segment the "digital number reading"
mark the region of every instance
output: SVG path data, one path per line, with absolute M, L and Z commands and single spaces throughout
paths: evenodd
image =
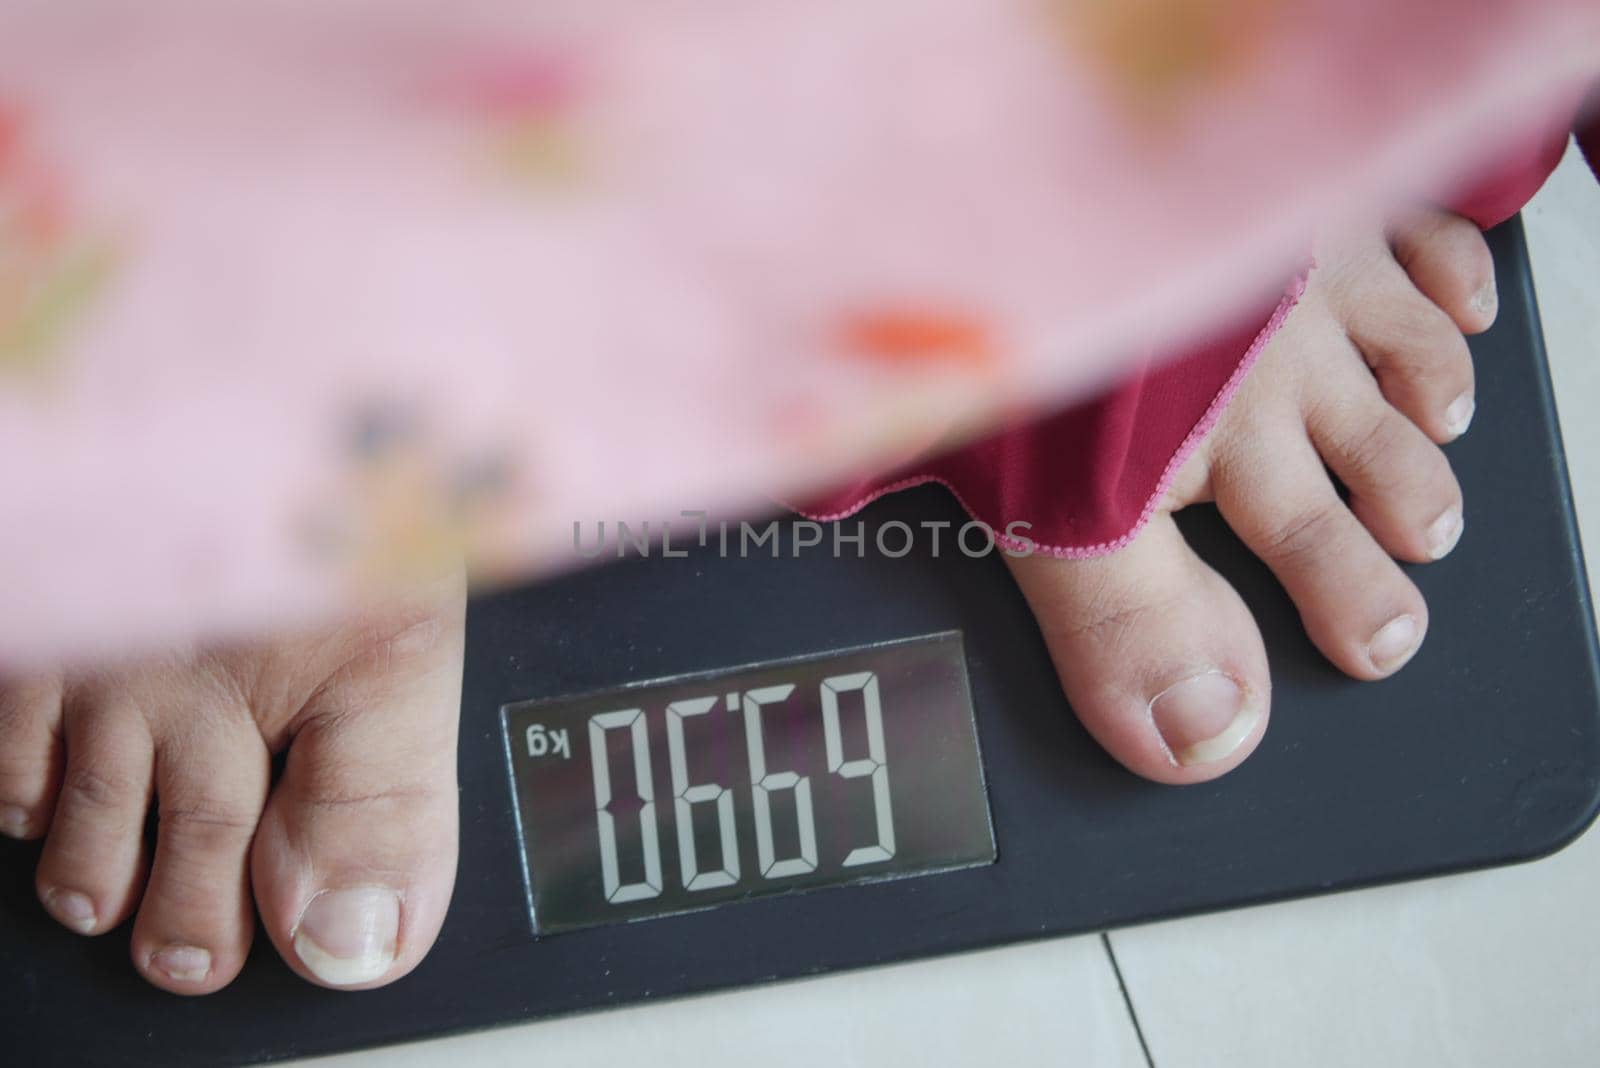
M 595 713 L 588 722 L 603 890 L 607 902 L 621 904 L 658 896 L 662 891 L 662 866 L 646 714 L 641 707 Z M 751 689 L 724 699 L 729 711 L 743 710 L 759 870 L 762 878 L 780 879 L 811 873 L 818 865 L 816 830 L 810 777 L 789 769 L 775 771 L 769 767 L 763 725 L 763 708 L 784 703 L 796 692 L 793 683 Z M 671 702 L 665 714 L 672 781 L 681 883 L 688 892 L 730 886 L 740 878 L 733 790 L 716 783 L 689 784 L 684 719 L 709 714 L 720 701 L 715 695 Z M 873 672 L 827 677 L 820 686 L 822 725 L 830 771 L 845 779 L 870 777 L 878 841 L 853 849 L 842 862 L 845 867 L 889 861 L 896 853 L 879 688 Z M 628 731 L 638 809 L 644 880 L 620 883 L 620 859 L 606 733 Z M 860 693 L 869 754 L 851 761 L 844 758 L 839 697 L 846 693 Z M 702 871 L 696 852 L 694 806 L 714 804 L 723 861 L 717 870 Z M 795 856 L 776 856 L 772 794 L 783 791 L 792 792 L 799 849 Z
M 754 898 L 945 871 L 993 862 L 995 855 L 961 636 L 947 633 L 662 679 L 571 696 L 507 704 L 502 710 L 533 929 L 539 935 L 706 909 Z
M 656 828 L 654 795 L 644 714 L 639 708 L 596 714 L 589 720 L 589 733 L 593 762 L 594 792 L 597 815 L 602 871 L 606 899 L 612 903 L 623 903 L 657 896 L 662 888 L 659 840 Z M 642 804 L 638 816 L 643 844 L 645 879 L 640 882 L 620 884 L 616 821 L 610 810 L 612 797 L 605 731 L 624 727 L 629 729 L 633 758 L 635 789 Z

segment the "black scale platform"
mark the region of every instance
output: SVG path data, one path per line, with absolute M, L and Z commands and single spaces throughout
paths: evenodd
M 167 995 L 139 981 L 127 959 L 127 930 L 84 941 L 47 921 L 30 890 L 37 845 L 0 846 L 0 1059 L 15 1064 L 228 1064 L 354 1048 L 595 1008 L 1075 932 L 1533 858 L 1564 845 L 1590 822 L 1600 796 L 1600 709 L 1594 629 L 1520 224 L 1493 233 L 1503 305 L 1495 331 L 1475 342 L 1480 404 L 1473 431 L 1449 450 L 1469 502 L 1465 540 L 1446 562 L 1412 571 L 1432 607 L 1431 633 L 1419 657 L 1392 681 L 1360 685 L 1339 675 L 1310 646 L 1285 595 L 1208 509 L 1193 509 L 1183 524 L 1190 539 L 1244 594 L 1265 632 L 1275 683 L 1273 724 L 1255 757 L 1219 783 L 1176 789 L 1143 783 L 1105 757 L 1067 708 L 1029 614 L 999 560 L 855 558 L 632 560 L 477 601 L 471 610 L 461 737 L 462 858 L 453 906 L 435 950 L 412 976 L 379 992 L 336 994 L 300 982 L 277 960 L 263 935 L 244 974 L 223 993 L 194 1000 Z M 998 849 L 997 863 L 940 874 L 735 903 L 710 911 L 533 937 L 499 719 L 503 703 L 945 631 L 962 631 Z M 902 493 L 869 509 L 867 523 L 961 517 L 941 490 Z

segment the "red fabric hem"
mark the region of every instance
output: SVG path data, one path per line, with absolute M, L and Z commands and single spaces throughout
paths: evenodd
M 1085 559 L 1110 554 L 1132 542 L 1149 522 L 1180 470 L 1212 430 L 1263 350 L 1278 332 L 1304 293 L 1306 277 L 1302 274 L 1289 287 L 1265 325 L 1258 332 L 1167 463 L 1153 489 L 1147 494 L 1136 521 L 1118 537 L 1089 544 L 1053 544 L 1043 540 L 1016 538 L 1004 532 L 1008 524 L 1026 521 L 1014 518 L 999 523 L 984 515 L 985 509 L 975 508 L 957 483 L 965 480 L 928 471 L 892 481 L 860 495 L 850 505 L 824 512 L 804 508 L 796 509 L 816 522 L 834 522 L 854 514 L 885 495 L 925 484 L 941 484 L 954 496 L 968 514 L 990 528 L 997 546 L 1012 552 L 1041 554 L 1064 559 Z

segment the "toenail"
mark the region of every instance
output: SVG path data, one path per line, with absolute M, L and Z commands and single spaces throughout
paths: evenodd
M 1493 316 L 1497 310 L 1498 302 L 1496 282 L 1492 279 L 1482 286 L 1472 298 L 1472 304 L 1475 309 L 1486 316 Z
M 1415 619 L 1409 615 L 1401 615 L 1388 623 L 1375 634 L 1368 646 L 1369 657 L 1374 667 L 1381 672 L 1388 673 L 1400 667 L 1413 655 L 1419 644 L 1420 632 Z
M 1449 554 L 1458 542 L 1464 530 L 1464 523 L 1461 511 L 1457 508 L 1451 508 L 1435 520 L 1429 527 L 1427 533 L 1429 555 L 1434 560 L 1438 560 Z
M 1475 401 L 1471 393 L 1464 393 L 1455 399 L 1448 407 L 1446 413 L 1446 429 L 1453 436 L 1459 436 L 1467 431 L 1475 414 Z
M 329 985 L 346 986 L 369 982 L 386 974 L 395 959 L 400 909 L 400 896 L 390 889 L 372 887 L 322 891 L 309 902 L 297 924 L 293 940 L 296 953 L 311 972 Z
M 0 832 L 10 837 L 21 839 L 27 836 L 30 823 L 28 812 L 20 806 L 9 804 L 2 804 L 0 808 Z
M 66 926 L 81 933 L 90 933 L 96 925 L 97 919 L 93 903 L 89 897 L 76 891 L 56 889 L 48 892 L 43 899 L 48 910 L 61 922 Z
M 1219 762 L 1232 754 L 1250 733 L 1260 715 L 1259 706 L 1249 700 L 1245 689 L 1232 677 L 1220 671 L 1213 670 L 1196 675 L 1170 686 L 1150 701 L 1149 712 L 1174 764 L 1185 767 Z
M 203 948 L 187 945 L 169 945 L 151 954 L 148 966 L 177 982 L 201 982 L 210 974 L 212 957 L 209 951 Z

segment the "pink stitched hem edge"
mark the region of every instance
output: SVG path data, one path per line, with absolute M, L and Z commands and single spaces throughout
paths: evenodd
M 1133 525 L 1117 539 L 1084 546 L 1042 544 L 996 531 L 969 506 L 959 490 L 947 479 L 933 475 L 912 476 L 873 490 L 845 509 L 827 514 L 796 510 L 815 522 L 832 522 L 848 517 L 887 494 L 931 483 L 943 485 L 973 519 L 989 527 L 995 544 L 1013 554 L 1040 554 L 1063 559 L 1087 559 L 1115 552 L 1132 542 L 1148 523 L 1180 470 L 1218 421 L 1264 348 L 1276 335 L 1305 292 L 1308 275 L 1302 273 L 1289 287 L 1273 314 L 1245 352 L 1236 368 L 1220 389 L 1172 457 Z

